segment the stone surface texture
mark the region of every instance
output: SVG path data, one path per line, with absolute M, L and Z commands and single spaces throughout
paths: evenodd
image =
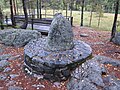
M 77 66 L 86 61 L 86 57 L 87 59 L 90 55 L 91 56 L 92 51 L 91 47 L 82 41 L 77 41 L 73 40 L 73 34 L 72 29 L 70 23 L 61 15 L 57 15 L 59 16 L 55 16 L 54 20 L 53 20 L 50 28 L 50 32 L 47 38 L 40 38 L 36 40 L 34 40 L 30 42 L 25 46 L 24 51 L 25 60 L 24 62 L 25 70 L 31 74 L 35 73 L 36 74 L 43 75 L 43 78 L 53 81 L 61 81 L 66 80 L 70 77 L 70 73 L 72 69 L 73 71 Z
M 20 47 L 26 45 L 30 40 L 35 39 L 36 39 L 41 36 L 39 32 L 34 30 L 30 30 L 18 29 L 7 29 L 9 30 L 0 31 L 0 41 L 4 44 L 6 45 Z
M 113 42 L 118 45 L 120 45 L 120 32 L 116 33 L 114 39 L 113 37 Z
M 72 49 L 74 45 L 73 44 L 73 34 L 70 22 L 69 21 L 65 19 L 65 17 L 60 14 L 58 15 L 56 15 L 52 22 L 49 31 L 50 29 L 48 36 L 47 42 L 46 45 L 46 49 L 53 50 L 51 51 L 58 50 L 67 50 Z
M 116 77 L 112 77 L 111 75 L 108 75 L 104 77 L 102 76 L 103 74 L 104 72 L 104 74 L 107 73 L 106 69 L 103 64 L 107 64 L 105 62 L 115 65 L 120 65 L 120 62 L 116 60 L 115 61 L 112 59 L 110 61 L 110 58 L 102 56 L 98 56 L 98 55 L 93 58 L 87 61 L 80 66 L 74 71 L 73 71 L 71 76 L 73 77 L 69 80 L 69 81 L 67 85 L 67 89 L 70 90 L 119 90 L 120 88 L 120 79 L 119 81 Z M 114 62 L 115 63 L 111 63 L 113 60 Z

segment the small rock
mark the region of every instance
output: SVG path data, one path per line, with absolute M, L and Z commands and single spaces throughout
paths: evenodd
M 17 82 L 13 80 L 11 81 L 9 81 L 6 85 L 6 86 L 10 86 L 15 84 Z
M 23 90 L 23 88 L 21 87 L 15 86 L 11 86 L 7 88 L 9 89 L 7 90 Z
M 81 37 L 88 37 L 90 35 L 86 34 L 80 34 Z
M 119 32 L 115 34 L 115 36 L 112 41 L 116 44 L 119 45 L 120 45 L 120 32 Z
M 54 85 L 59 88 L 61 84 L 60 82 L 54 82 Z
M 0 53 L 4 51 L 2 50 L 4 49 L 0 48 Z
M 102 42 L 96 42 L 93 44 L 98 45 L 104 45 L 104 43 Z
M 5 68 L 3 72 L 6 72 L 4 73 L 11 71 L 11 68 L 7 67 L 8 68 Z
M 14 74 L 10 74 L 10 76 L 12 79 L 18 77 L 20 75 Z
M 0 80 L 5 80 L 7 77 L 7 75 L 0 74 Z
M 5 67 L 9 65 L 9 62 L 7 60 L 3 60 L 1 61 L 0 62 L 0 70 L 1 72 L 4 68 Z
M 5 55 L 0 55 L 0 62 L 2 60 L 6 60 L 10 58 L 11 56 L 11 54 L 3 54 Z
M 15 59 L 20 58 L 20 55 L 15 55 L 17 56 L 13 56 L 8 59 L 10 60 L 17 60 Z
M 41 84 L 36 85 L 35 83 L 33 86 L 32 84 L 32 87 L 39 88 L 45 88 L 45 86 Z

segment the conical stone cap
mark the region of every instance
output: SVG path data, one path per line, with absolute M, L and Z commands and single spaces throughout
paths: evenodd
M 55 16 L 51 24 L 50 28 L 50 32 L 49 32 L 47 41 L 46 45 L 46 49 L 52 51 L 59 51 L 72 49 L 74 47 L 73 40 L 73 33 L 72 28 L 70 23 L 65 17 L 60 14 L 59 14 Z

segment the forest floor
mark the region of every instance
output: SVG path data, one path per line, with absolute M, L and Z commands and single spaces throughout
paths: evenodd
M 59 82 L 52 83 L 46 80 L 36 78 L 29 76 L 24 73 L 23 67 L 24 59 L 23 55 L 24 49 L 23 47 L 19 48 L 11 47 L 0 44 L 0 48 L 1 48 L 4 50 L 0 52 L 0 55 L 6 54 L 10 54 L 14 57 L 15 56 L 14 60 L 9 60 L 10 63 L 9 68 L 11 68 L 11 71 L 7 72 L 8 73 L 0 72 L 0 76 L 2 74 L 6 74 L 7 76 L 8 77 L 4 80 L 0 80 L 0 90 L 8 90 L 8 87 L 12 86 L 16 86 L 24 88 L 22 89 L 25 90 L 67 90 L 66 87 L 67 80 L 66 82 L 57 83 Z M 75 37 L 74 39 L 77 40 L 81 40 L 87 43 L 91 46 L 93 51 L 93 55 L 100 55 L 105 56 L 118 60 L 120 60 L 120 46 L 118 46 L 109 41 L 111 32 L 109 31 L 100 31 L 89 28 L 76 26 L 72 28 L 73 29 Z M 115 68 L 111 66 L 109 71 L 112 70 L 111 72 L 114 72 L 118 74 L 116 75 L 120 75 L 120 71 L 119 70 L 115 70 L 112 68 Z M 89 36 L 87 37 L 81 37 L 80 34 L 86 34 Z M 120 76 L 117 77 L 120 79 Z M 15 77 L 10 77 L 13 76 Z

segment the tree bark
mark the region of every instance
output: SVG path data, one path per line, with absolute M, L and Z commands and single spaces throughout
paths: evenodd
M 42 0 L 38 1 L 40 2 L 40 7 L 39 5 L 40 11 L 39 10 L 40 14 L 40 20 L 42 17 L 41 10 L 42 6 L 41 3 L 42 5 L 41 1 Z
M 89 26 L 91 26 L 92 18 L 93 14 L 93 10 L 92 8 L 90 15 L 90 19 Z
M 84 0 L 82 0 L 82 5 L 81 9 L 82 7 L 81 12 L 81 25 L 79 26 L 83 26 L 83 16 L 84 12 L 83 14 L 84 10 Z
M 15 22 L 13 10 L 13 2 L 14 1 L 10 0 L 10 6 L 11 16 L 12 26 L 14 27 L 16 25 Z
M 115 37 L 116 29 L 116 24 L 118 15 L 119 7 L 119 0 L 116 0 L 116 4 L 115 13 L 114 20 L 112 28 L 111 38 L 110 41 L 113 41 L 111 40 Z
M 37 2 L 37 18 L 39 18 L 39 0 L 37 0 L 36 4 Z
M 13 0 L 14 12 L 15 16 L 16 14 L 16 2 L 17 1 Z
M 28 22 L 28 15 L 26 5 L 26 0 L 22 0 L 23 8 L 24 13 L 25 17 L 25 19 L 24 24 L 19 28 L 26 29 L 27 28 Z

